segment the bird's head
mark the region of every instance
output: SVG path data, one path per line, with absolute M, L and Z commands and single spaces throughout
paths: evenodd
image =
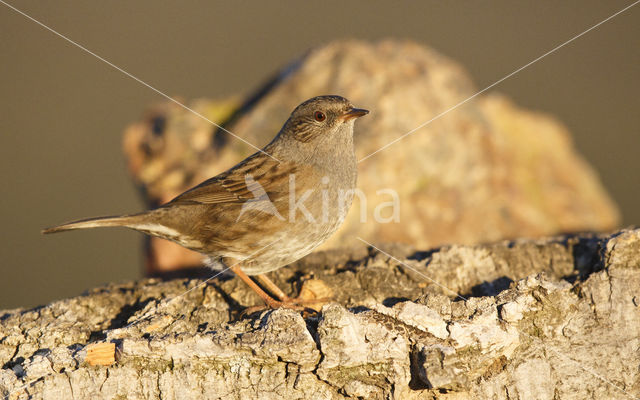
M 363 116 L 370 112 L 367 110 L 355 108 L 350 101 L 343 97 L 332 95 L 325 95 L 312 98 L 304 102 L 294 109 L 290 117 L 285 124 L 281 133 L 286 135 L 300 142 L 311 142 L 322 139 L 342 133 L 352 135 L 353 131 L 353 123 L 356 118 Z

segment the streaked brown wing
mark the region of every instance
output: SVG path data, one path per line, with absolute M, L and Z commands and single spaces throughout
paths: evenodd
M 170 203 L 175 205 L 194 204 L 241 203 L 254 198 L 255 185 L 259 184 L 266 192 L 270 192 L 272 184 L 281 185 L 281 180 L 274 181 L 272 177 L 281 177 L 293 172 L 294 168 L 288 163 L 280 163 L 261 153 L 256 153 L 231 169 L 215 177 L 209 179 L 173 199 Z
M 193 188 L 173 199 L 170 204 L 187 204 L 191 203 L 200 204 L 229 203 L 227 202 L 242 202 L 251 197 L 251 193 L 246 190 L 246 186 L 241 182 L 234 182 L 233 186 L 226 186 L 224 182 L 218 177 L 214 177 Z

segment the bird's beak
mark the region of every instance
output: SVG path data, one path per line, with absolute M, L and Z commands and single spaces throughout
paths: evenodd
M 364 109 L 352 108 L 351 109 L 340 116 L 340 117 L 343 121 L 347 121 L 351 119 L 357 118 L 365 115 L 369 113 L 369 111 Z

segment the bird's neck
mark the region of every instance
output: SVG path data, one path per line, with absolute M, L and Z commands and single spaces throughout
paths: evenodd
M 314 141 L 310 142 L 301 142 L 289 137 L 277 137 L 268 145 L 263 150 L 277 159 L 283 161 L 291 162 L 302 165 L 312 165 L 320 169 L 329 173 L 342 169 L 355 169 L 356 161 L 354 147 L 352 127 L 346 126 L 337 132 L 333 132 L 330 136 L 321 137 Z

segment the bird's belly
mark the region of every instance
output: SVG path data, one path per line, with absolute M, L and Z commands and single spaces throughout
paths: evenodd
M 294 262 L 306 256 L 323 243 L 335 232 L 342 223 L 344 218 L 336 219 L 323 223 L 318 223 L 313 226 L 307 223 L 305 229 L 293 229 L 284 231 L 267 241 L 263 241 L 265 248 L 261 251 L 256 248 L 256 253 L 240 264 L 243 271 L 249 275 L 261 274 L 275 270 Z
M 314 201 L 308 203 L 316 205 L 308 207 L 312 220 L 302 215 L 293 216 L 289 215 L 287 221 L 283 221 L 279 230 L 269 237 L 265 237 L 260 240 L 260 244 L 264 249 L 258 246 L 254 248 L 255 254 L 247 255 L 248 259 L 242 263 L 242 269 L 249 275 L 260 274 L 275 270 L 296 261 L 312 252 L 316 248 L 327 240 L 342 224 L 351 205 L 354 196 L 350 195 L 343 199 L 343 205 L 337 206 L 337 196 L 330 196 L 334 204 L 330 202 Z

